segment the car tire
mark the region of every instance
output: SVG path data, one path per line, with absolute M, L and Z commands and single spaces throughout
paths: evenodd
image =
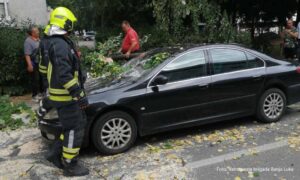
M 124 152 L 133 146 L 135 142 L 137 135 L 137 127 L 134 119 L 128 114 L 124 112 L 120 111 L 112 111 L 101 116 L 95 123 L 92 130 L 92 140 L 94 145 L 99 152 L 107 155 L 111 155 L 120 153 Z
M 257 117 L 261 122 L 270 123 L 279 121 L 285 112 L 286 108 L 286 97 L 284 93 L 279 89 L 275 88 L 273 88 L 265 91 L 261 96 L 258 103 L 257 116 Z

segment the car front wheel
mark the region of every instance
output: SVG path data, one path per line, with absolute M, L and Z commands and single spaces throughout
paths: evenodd
M 128 114 L 124 112 L 120 111 L 114 111 L 105 114 L 98 119 L 95 124 L 92 131 L 92 140 L 95 146 L 99 152 L 109 155 L 121 153 L 129 149 L 134 143 L 136 139 L 137 135 L 137 129 L 136 124 L 133 118 Z
M 275 88 L 271 88 L 273 89 L 269 89 L 263 93 L 263 94 L 260 98 L 258 105 L 257 116 L 260 121 L 269 123 L 279 121 L 280 119 L 283 115 L 285 111 L 286 107 L 286 97 L 284 93 L 279 89 Z

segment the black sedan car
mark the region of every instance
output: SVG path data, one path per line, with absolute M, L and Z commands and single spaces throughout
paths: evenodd
M 253 50 L 234 45 L 203 45 L 191 48 L 177 47 L 152 50 L 142 54 L 124 65 L 126 71 L 117 78 L 111 81 L 106 78 L 101 78 L 88 82 L 86 86 L 90 105 L 86 111 L 88 123 L 86 130 L 85 144 L 92 142 L 99 151 L 106 154 L 114 154 L 126 151 L 133 145 L 138 135 L 143 136 L 166 131 L 247 116 L 256 115 L 261 122 L 276 122 L 283 116 L 286 106 L 300 101 L 300 68 L 289 62 L 278 60 Z M 39 120 L 39 126 L 43 136 L 53 140 L 60 134 L 61 127 L 55 110 L 51 110 L 43 119 Z

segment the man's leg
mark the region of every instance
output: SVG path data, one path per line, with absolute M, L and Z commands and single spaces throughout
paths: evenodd
M 32 97 L 34 97 L 38 95 L 38 83 L 37 74 L 38 76 L 37 72 L 37 68 L 34 67 L 33 72 L 30 73 L 31 81 L 32 93 Z
M 39 71 L 38 72 L 38 88 L 39 94 L 40 92 L 43 96 L 46 94 L 45 90 L 46 92 L 46 88 L 44 88 L 43 79 L 43 78 Z
M 62 139 L 63 139 L 62 155 L 63 159 L 64 169 L 64 174 L 67 176 L 79 176 L 86 175 L 89 173 L 88 169 L 79 164 L 75 158 L 79 155 L 79 153 L 84 135 L 84 131 L 86 123 L 86 119 L 83 116 L 83 112 L 80 108 L 78 104 L 79 103 L 71 103 L 73 104 L 66 105 L 59 108 L 58 109 L 58 114 L 64 130 Z

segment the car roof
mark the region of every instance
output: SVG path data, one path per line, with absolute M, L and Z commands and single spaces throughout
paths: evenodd
M 247 48 L 245 46 L 240 44 L 233 43 L 231 44 L 200 44 L 193 46 L 185 46 L 190 49 L 205 48 L 223 48 L 221 47 L 226 48 L 236 48 L 243 49 Z
M 275 62 L 281 64 L 286 62 L 272 57 L 266 54 L 250 48 L 246 47 L 245 45 L 234 43 L 224 44 L 226 43 L 220 44 L 208 44 L 202 43 L 204 44 L 186 44 L 173 46 L 157 48 L 150 50 L 146 52 L 149 55 L 153 55 L 157 53 L 165 52 L 169 52 L 173 57 L 181 53 L 187 52 L 190 51 L 205 49 L 218 48 L 230 48 L 240 50 L 251 53 L 260 58 L 266 60 L 274 61 Z
M 171 46 L 165 47 L 155 48 L 147 51 L 149 54 L 163 52 L 168 52 L 171 54 L 177 54 L 183 52 L 195 50 L 199 49 L 210 48 L 222 48 L 220 47 L 228 48 L 245 49 L 246 47 L 242 45 L 238 44 L 207 44 L 203 43 L 205 44 L 187 44 Z

